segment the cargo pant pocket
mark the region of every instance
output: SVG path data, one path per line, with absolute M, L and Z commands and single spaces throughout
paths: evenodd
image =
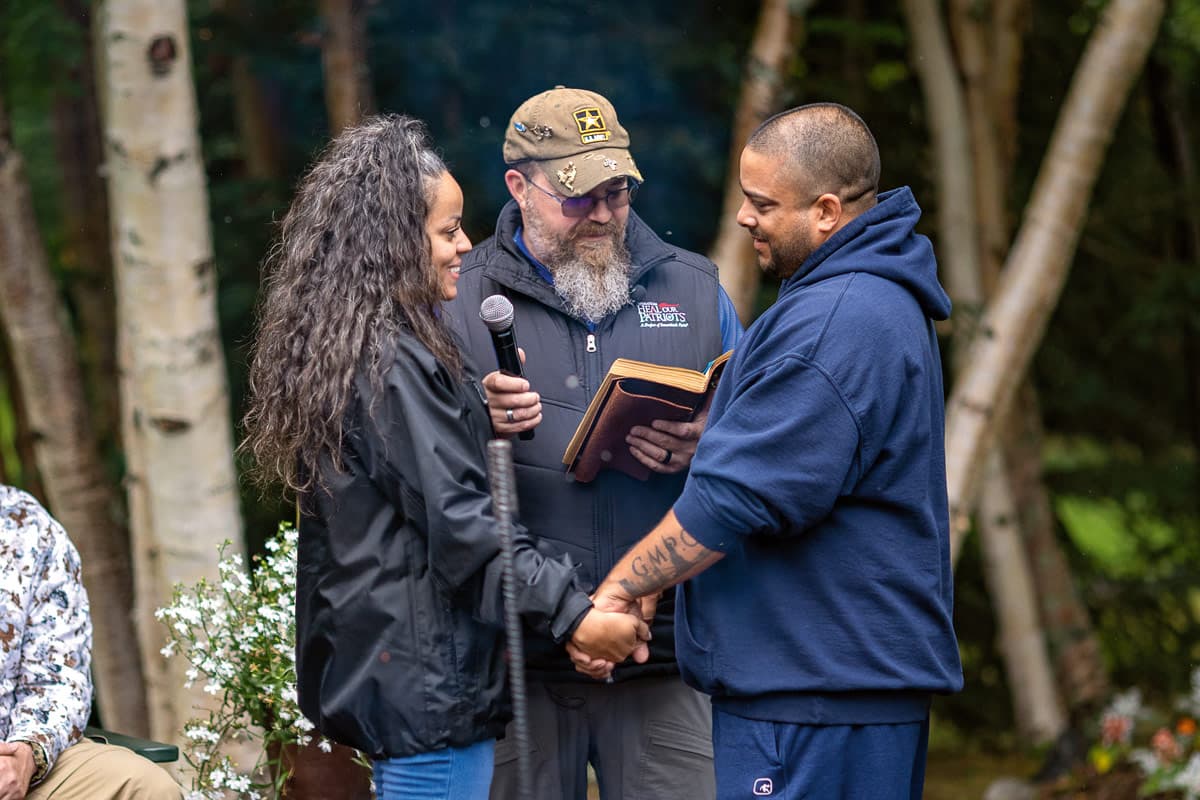
M 700 732 L 663 722 L 652 722 L 648 724 L 646 745 L 642 758 L 636 789 L 629 797 L 647 800 L 665 798 L 679 798 L 683 800 L 713 800 L 715 796 L 715 784 L 712 743 L 707 731 Z

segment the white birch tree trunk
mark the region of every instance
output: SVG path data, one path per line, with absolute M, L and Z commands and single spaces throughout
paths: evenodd
M 720 280 L 744 324 L 752 321 L 761 275 L 749 234 L 737 223 L 736 214 L 743 200 L 740 184 L 740 155 L 750 134 L 771 114 L 777 110 L 783 84 L 802 32 L 802 18 L 813 0 L 764 0 L 745 66 L 740 96 L 734 115 L 727 174 L 717 237 L 708 256 L 719 268 Z
M 183 690 L 180 658 L 169 669 L 158 651 L 164 642 L 152 611 L 170 601 L 173 584 L 215 578 L 217 546 L 227 538 L 241 549 L 242 531 L 233 458 L 228 390 L 216 312 L 215 278 L 206 183 L 199 139 L 184 0 L 106 0 L 98 21 L 103 69 L 98 78 L 105 118 L 105 142 L 118 306 L 118 332 L 124 444 L 128 467 L 128 491 L 137 578 L 138 615 L 151 701 L 151 730 L 153 737 L 177 742 L 182 723 L 205 698 L 198 690 Z
M 993 0 L 982 5 L 972 0 L 952 0 L 950 7 L 952 34 L 964 81 L 975 168 L 975 195 L 978 206 L 984 297 L 992 295 L 1010 244 L 1010 226 L 1006 200 L 1017 135 L 1015 100 L 1023 46 L 1021 30 L 1028 11 L 1025 0 Z M 1076 589 L 1063 548 L 1057 538 L 1048 493 L 1042 478 L 1042 432 L 1040 408 L 1034 389 L 1026 375 L 1001 440 L 1000 448 L 1035 590 L 1044 638 L 1057 672 L 1061 695 L 1071 709 L 1081 709 L 1107 693 L 1107 673 L 1088 613 Z M 990 492 L 983 493 L 977 519 L 982 528 L 993 515 L 988 506 Z
M 1164 0 L 1114 0 L 1107 6 L 1078 66 L 994 299 L 988 305 L 962 374 L 956 379 L 947 408 L 947 470 L 951 516 L 951 558 L 958 558 L 986 454 L 1041 338 L 1066 279 L 1100 166 L 1131 86 L 1143 66 L 1164 12 Z
M 978 514 L 985 576 L 999 627 L 1000 647 L 1005 663 L 1018 728 L 1035 742 L 1042 743 L 1053 741 L 1066 729 L 1067 722 L 1064 708 L 1047 651 L 1032 574 L 1018 525 L 1019 516 L 1013 500 L 1006 469 L 998 450 L 994 449 L 987 461 Z
M 13 146 L 4 99 L 0 96 L 0 287 L 0 318 L 9 342 L 16 386 L 8 387 L 19 397 L 32 433 L 36 463 L 46 486 L 46 503 L 78 548 L 93 618 L 93 669 L 98 704 L 104 724 L 131 735 L 144 736 L 148 733 L 147 703 L 137 637 L 131 617 L 134 601 L 128 536 L 117 522 L 117 490 L 103 469 L 85 395 L 82 373 L 75 354 L 75 341 L 65 321 L 66 314 L 49 267 L 21 157 Z
M 913 42 L 913 58 L 923 88 L 937 164 L 939 262 L 954 305 L 955 373 L 961 371 L 965 346 L 972 338 L 984 299 L 983 260 L 980 255 L 980 226 L 976 212 L 977 195 L 967 108 L 942 16 L 934 0 L 903 0 Z M 982 553 L 1018 728 L 1037 743 L 1053 739 L 1065 728 L 1066 720 L 1041 626 L 1035 589 L 1012 504 L 1012 494 L 1001 454 L 994 451 L 977 521 Z
M 903 0 L 902 4 L 908 20 L 908 29 L 913 41 L 912 58 L 922 86 L 927 109 L 928 129 L 934 145 L 938 199 L 938 230 L 939 264 L 947 281 L 957 289 L 950 294 L 955 302 L 952 320 L 955 338 L 972 336 L 983 296 L 981 280 L 982 268 L 976 243 L 979 227 L 976 215 L 974 170 L 963 90 L 959 82 L 944 23 L 936 0 Z

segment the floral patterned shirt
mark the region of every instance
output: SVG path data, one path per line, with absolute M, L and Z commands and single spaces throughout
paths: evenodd
M 0 483 L 0 741 L 26 740 L 40 744 L 51 766 L 63 750 L 80 739 L 90 712 L 92 693 L 90 670 L 92 631 L 87 594 L 82 584 L 80 557 L 61 526 L 30 495 Z

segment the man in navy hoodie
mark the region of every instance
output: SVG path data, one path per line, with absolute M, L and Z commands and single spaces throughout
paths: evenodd
M 949 558 L 942 371 L 933 321 L 947 318 L 951 305 L 936 276 L 936 263 L 929 240 L 913 231 L 921 212 L 908 187 L 877 194 L 879 156 L 875 141 L 861 117 L 841 105 L 823 103 L 793 109 L 771 118 L 754 132 L 741 156 L 740 177 L 745 199 L 737 219 L 751 234 L 762 270 L 783 280 L 777 302 L 747 330 L 721 380 L 683 493 L 660 524 L 625 555 L 596 592 L 596 606 L 630 607 L 639 598 L 690 578 L 677 592 L 676 653 L 686 682 L 711 696 L 718 797 L 918 799 L 922 793 L 931 695 L 960 690 L 962 674 L 952 620 L 952 574 Z

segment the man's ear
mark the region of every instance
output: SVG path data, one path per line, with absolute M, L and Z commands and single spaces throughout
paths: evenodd
M 522 201 L 526 192 L 526 179 L 524 175 L 515 169 L 510 169 L 505 172 L 504 176 L 506 184 L 512 198 L 520 204 Z
M 816 226 L 818 231 L 828 236 L 837 230 L 842 220 L 843 214 L 842 203 L 836 194 L 830 193 L 824 193 L 813 202 L 817 213 Z

